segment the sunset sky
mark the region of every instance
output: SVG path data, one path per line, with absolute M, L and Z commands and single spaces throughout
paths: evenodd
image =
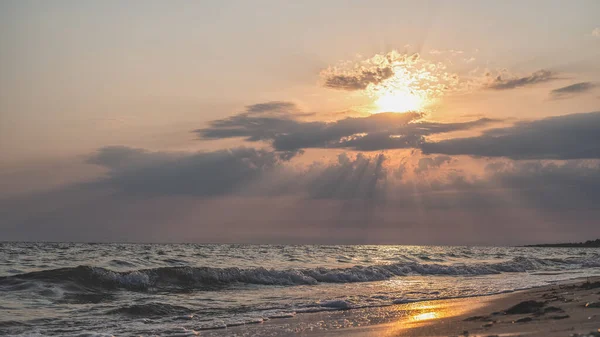
M 588 240 L 600 237 L 600 1 L 161 1 L 1 1 L 0 7 L 0 240 L 288 243 L 501 244 Z

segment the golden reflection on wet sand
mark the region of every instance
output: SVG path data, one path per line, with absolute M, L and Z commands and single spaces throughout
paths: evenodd
M 441 326 L 446 320 L 449 325 L 450 320 L 446 319 L 462 315 L 479 308 L 485 305 L 485 299 L 470 299 L 447 301 L 432 301 L 407 304 L 401 309 L 405 311 L 405 314 L 400 316 L 398 320 L 388 325 L 388 329 L 381 335 L 390 337 L 393 336 L 403 336 L 407 330 L 429 325 L 434 326 Z
M 438 318 L 438 313 L 434 312 L 426 312 L 428 313 L 424 313 L 412 316 L 411 319 L 414 321 L 420 321 Z

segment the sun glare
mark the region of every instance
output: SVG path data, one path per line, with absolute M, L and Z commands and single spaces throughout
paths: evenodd
M 414 94 L 398 91 L 394 92 L 389 92 L 382 95 L 377 99 L 375 101 L 375 105 L 378 107 L 376 113 L 385 112 L 398 112 L 417 111 L 423 108 L 424 102 L 422 98 Z
M 439 100 L 447 93 L 461 89 L 461 83 L 457 74 L 449 72 L 445 63 L 424 59 L 417 53 L 412 54 L 402 53 L 394 50 L 384 54 L 377 54 L 369 58 L 359 58 L 359 60 L 344 61 L 335 66 L 331 66 L 321 72 L 325 87 L 349 91 L 358 91 L 365 95 L 369 98 L 369 104 L 364 108 L 371 113 L 421 111 L 429 107 L 434 103 L 439 104 Z

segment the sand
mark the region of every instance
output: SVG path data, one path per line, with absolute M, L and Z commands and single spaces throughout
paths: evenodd
M 201 331 L 200 336 L 303 336 L 360 337 L 445 336 L 549 336 L 586 336 L 593 332 L 600 336 L 600 277 L 584 281 L 579 280 L 538 288 L 498 295 L 409 303 L 377 308 L 365 308 L 339 311 L 299 314 L 292 318 L 269 320 L 261 324 L 248 325 L 220 330 Z
M 464 299 L 424 302 L 416 304 L 412 308 L 407 306 L 408 314 L 390 323 L 372 326 L 361 331 L 346 330 L 338 332 L 337 336 L 478 336 L 559 336 L 588 335 L 593 331 L 600 337 L 600 281 L 596 280 L 597 284 L 592 288 L 583 287 L 581 282 L 574 285 L 558 285 L 503 295 Z

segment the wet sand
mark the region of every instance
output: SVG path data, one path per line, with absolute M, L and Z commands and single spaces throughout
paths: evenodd
M 489 296 L 429 301 L 401 304 L 386 307 L 354 309 L 353 310 L 298 314 L 293 318 L 269 320 L 261 324 L 248 325 L 220 330 L 201 331 L 200 336 L 303 336 L 360 337 L 447 336 L 576 336 L 580 334 L 585 337 L 591 332 L 600 333 L 600 277 L 584 281 L 580 280 L 511 293 Z
M 579 283 L 568 285 L 559 285 L 502 295 L 442 301 L 435 301 L 419 303 L 412 308 L 408 306 L 408 313 L 394 322 L 372 327 L 363 332 L 339 331 L 339 336 L 481 336 L 570 336 L 578 334 L 587 335 L 591 332 L 596 332 L 600 337 L 600 280 L 595 280 L 596 284 L 590 284 L 589 288 Z

